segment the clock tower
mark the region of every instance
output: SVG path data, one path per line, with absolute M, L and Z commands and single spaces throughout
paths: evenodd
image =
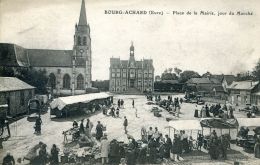
M 85 0 L 82 0 L 81 8 L 80 13 L 78 25 L 76 22 L 75 29 L 74 39 L 73 54 L 72 60 L 73 70 L 73 74 L 75 75 L 74 80 L 74 84 L 76 84 L 77 74 L 83 74 L 84 79 L 84 83 L 85 89 L 91 87 L 91 80 L 92 76 L 91 74 L 92 62 L 91 53 L 92 55 L 91 49 L 91 45 L 90 28 L 89 24 L 87 22 L 86 11 L 85 4 Z M 84 73 L 82 73 L 82 68 L 84 68 Z

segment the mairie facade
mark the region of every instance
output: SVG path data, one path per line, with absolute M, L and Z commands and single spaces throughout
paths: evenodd
M 153 60 L 151 59 L 143 59 L 139 61 L 135 60 L 134 53 L 134 49 L 133 42 L 130 48 L 130 55 L 129 60 L 122 60 L 119 58 L 110 58 L 110 79 L 109 88 L 110 92 L 117 93 L 136 93 L 153 92 L 154 88 L 154 71 Z
M 92 70 L 92 55 L 91 46 L 90 27 L 87 21 L 85 5 L 85 1 L 82 0 L 81 9 L 79 18 L 79 22 L 75 26 L 75 32 L 73 37 L 74 41 L 72 50 L 60 50 L 38 49 L 27 49 L 22 47 L 15 44 L 7 43 L 0 43 L 0 65 L 7 67 L 31 67 L 37 70 L 45 70 L 49 79 L 48 85 L 50 89 L 51 93 L 58 95 L 67 95 L 82 94 L 87 92 L 87 89 L 91 88 Z

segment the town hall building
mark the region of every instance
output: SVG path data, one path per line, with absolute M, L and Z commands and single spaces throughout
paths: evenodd
M 120 60 L 120 58 L 110 58 L 110 78 L 109 91 L 115 93 L 138 93 L 149 92 L 153 92 L 154 88 L 154 73 L 153 60 L 151 59 L 144 59 L 139 61 L 135 60 L 134 53 L 134 49 L 133 42 L 130 48 L 130 56 L 129 60 Z
M 81 8 L 80 12 L 79 21 L 75 26 L 74 43 L 72 50 L 58 50 L 36 49 L 27 49 L 22 47 L 15 44 L 5 43 L 0 43 L 0 65 L 10 67 L 30 67 L 34 68 L 38 70 L 45 70 L 49 79 L 48 86 L 50 87 L 53 94 L 62 95 L 68 95 L 81 94 L 86 93 L 87 89 L 91 89 L 91 81 L 92 77 L 91 73 L 92 65 L 91 39 L 90 34 L 90 27 L 87 21 L 85 5 L 85 1 L 82 0 Z

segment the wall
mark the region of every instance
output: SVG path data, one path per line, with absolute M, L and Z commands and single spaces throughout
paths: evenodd
M 67 95 L 71 95 L 71 91 L 73 83 L 72 77 L 73 79 L 72 72 L 72 68 L 68 67 L 33 67 L 38 70 L 42 69 L 41 70 L 45 69 L 47 73 L 47 77 L 48 76 L 52 73 L 55 75 L 56 79 L 56 90 L 53 90 L 53 93 L 58 95 L 62 94 Z M 71 79 L 70 84 L 70 89 L 63 89 L 63 78 L 65 74 L 67 74 L 69 75 Z M 77 89 L 77 84 L 76 79 L 79 74 L 83 74 L 82 75 L 85 80 L 85 68 L 76 68 L 75 79 L 75 93 Z M 77 91 L 77 93 L 81 93 L 83 92 Z
M 32 97 L 33 99 L 35 92 L 34 94 L 34 89 L 29 89 L 27 90 L 14 91 L 8 92 L 1 92 L 0 95 L 0 103 L 3 104 L 8 104 L 8 97 L 9 99 L 9 114 L 7 115 L 14 116 L 21 114 L 26 113 L 27 113 L 28 109 L 28 102 Z M 22 100 L 21 96 L 22 94 L 20 93 L 24 93 L 24 96 Z

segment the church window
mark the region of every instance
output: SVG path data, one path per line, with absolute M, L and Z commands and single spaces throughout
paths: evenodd
M 77 77 L 77 89 L 84 89 L 84 79 L 82 75 L 83 74 L 79 74 Z
M 87 45 L 87 39 L 85 35 L 83 38 L 83 45 Z
M 52 72 L 49 76 L 49 86 L 53 89 L 57 88 L 56 87 L 56 78 L 54 74 Z
M 123 73 L 123 77 L 126 77 L 126 73 Z
M 81 37 L 79 35 L 77 38 L 77 45 L 81 45 Z
M 67 74 L 65 74 L 63 78 L 63 88 L 66 89 L 70 89 L 70 83 L 71 79 L 69 75 Z

